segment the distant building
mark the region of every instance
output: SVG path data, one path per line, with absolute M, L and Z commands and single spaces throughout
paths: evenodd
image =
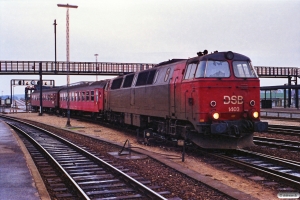
M 271 92 L 269 91 L 261 91 L 260 93 L 260 97 L 261 101 L 266 100 L 271 100 L 272 102 L 272 107 L 284 107 L 284 91 L 283 89 L 279 89 L 277 90 L 271 90 Z M 294 107 L 295 107 L 295 91 L 296 90 L 292 89 L 291 94 L 291 106 Z M 286 90 L 286 105 L 288 105 L 288 90 Z M 300 90 L 298 90 L 298 95 L 300 99 Z

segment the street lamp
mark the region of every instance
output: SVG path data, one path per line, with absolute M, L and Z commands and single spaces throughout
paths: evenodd
M 96 81 L 98 81 L 98 77 L 97 74 L 98 70 L 97 59 L 98 54 L 94 54 L 94 55 L 96 58 Z
M 69 78 L 70 65 L 69 60 L 70 62 L 69 55 L 69 8 L 77 8 L 79 7 L 75 5 L 63 4 L 57 4 L 58 7 L 62 7 L 67 8 L 66 17 L 66 48 L 67 66 L 67 116 L 68 118 L 66 126 L 69 127 L 71 126 L 70 121 L 70 102 L 69 93 L 70 77 Z
M 12 91 L 12 95 L 13 93 L 12 97 L 11 101 L 12 99 L 11 105 L 12 109 L 14 104 L 14 98 L 15 100 L 14 95 L 14 90 L 15 86 L 13 84 Z

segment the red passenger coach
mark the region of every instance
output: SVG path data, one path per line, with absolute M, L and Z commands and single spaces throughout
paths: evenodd
M 49 112 L 55 112 L 59 110 L 59 101 L 58 103 L 59 97 L 59 92 L 62 88 L 60 87 L 56 87 L 58 88 L 43 89 L 42 97 L 43 105 L 43 110 Z M 35 111 L 39 110 L 40 106 L 40 92 L 39 90 L 35 90 L 31 95 L 31 105 L 34 111 L 35 109 Z
M 72 114 L 78 114 L 87 112 L 91 114 L 96 117 L 98 114 L 103 113 L 104 105 L 104 88 L 106 84 L 107 81 L 96 81 L 98 82 L 94 82 L 82 83 L 77 85 L 73 85 L 69 87 L 69 89 L 65 87 L 60 92 L 60 109 L 62 113 L 66 114 L 66 112 L 68 108 L 67 94 L 68 90 L 69 90 L 69 108 Z

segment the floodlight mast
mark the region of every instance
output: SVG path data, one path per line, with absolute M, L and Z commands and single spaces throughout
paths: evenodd
M 70 68 L 69 47 L 69 8 L 77 8 L 79 7 L 75 5 L 63 4 L 57 4 L 58 7 L 62 7 L 67 8 L 66 19 L 66 48 L 67 66 L 67 116 L 68 118 L 66 126 L 69 127 L 71 126 L 70 121 L 70 102 L 69 91 L 70 79 L 69 74 Z

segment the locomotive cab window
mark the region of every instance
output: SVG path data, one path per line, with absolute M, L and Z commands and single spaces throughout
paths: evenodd
M 188 64 L 186 71 L 186 73 L 184 79 L 190 79 L 194 78 L 195 73 L 197 65 L 197 63 L 192 63 Z
M 256 78 L 258 77 L 255 70 L 252 66 L 250 62 L 246 61 L 233 61 L 233 65 L 234 73 L 235 76 L 241 78 Z
M 228 77 L 230 76 L 230 72 L 229 65 L 227 61 L 216 61 L 208 60 L 206 66 L 205 77 L 218 77 L 216 78 Z
M 195 77 L 197 78 L 204 77 L 205 76 L 206 62 L 207 61 L 200 61 L 200 63 L 198 65 Z

